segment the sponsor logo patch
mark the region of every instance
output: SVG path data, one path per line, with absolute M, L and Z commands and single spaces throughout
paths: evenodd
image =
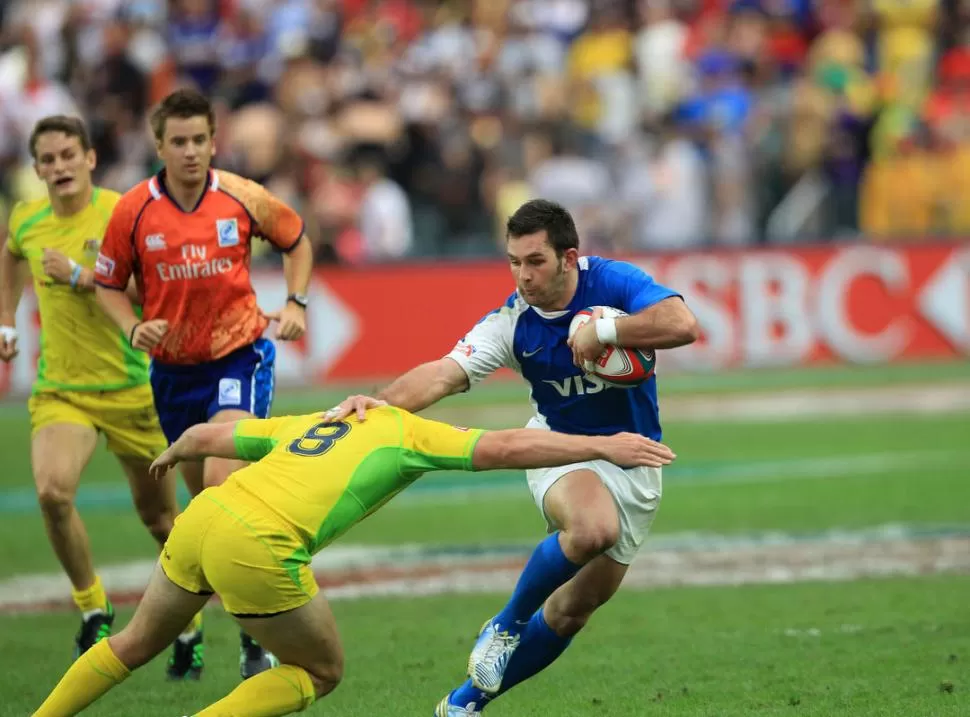
M 223 248 L 237 246 L 240 241 L 237 219 L 233 218 L 231 219 L 220 219 L 216 221 L 217 228 L 218 246 Z
M 242 400 L 240 379 L 228 378 L 224 378 L 220 380 L 218 388 L 218 401 L 220 406 L 237 406 L 241 404 Z
M 113 276 L 115 269 L 115 261 L 101 253 L 99 253 L 95 263 L 95 271 L 97 275 L 109 278 Z

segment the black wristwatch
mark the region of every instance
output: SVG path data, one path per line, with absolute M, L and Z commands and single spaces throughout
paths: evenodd
M 307 309 L 309 301 L 307 296 L 300 294 L 290 294 L 287 298 L 287 302 L 292 302 L 296 304 L 305 310 Z

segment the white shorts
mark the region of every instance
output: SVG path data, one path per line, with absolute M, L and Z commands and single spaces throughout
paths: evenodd
M 629 565 L 634 559 L 654 520 L 662 495 L 662 472 L 661 468 L 643 467 L 625 469 L 601 459 L 549 468 L 526 470 L 527 480 L 536 505 L 545 518 L 550 533 L 560 528 L 544 511 L 544 497 L 555 482 L 565 475 L 578 470 L 589 470 L 595 473 L 612 495 L 616 504 L 620 530 L 617 542 L 606 554 L 618 563 Z M 547 428 L 543 422 L 533 419 L 527 426 L 531 428 Z

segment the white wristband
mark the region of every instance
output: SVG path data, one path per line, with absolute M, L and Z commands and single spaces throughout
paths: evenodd
M 18 340 L 18 333 L 15 327 L 9 326 L 0 326 L 0 337 L 7 343 Z
M 599 318 L 595 323 L 595 329 L 598 341 L 602 344 L 607 345 L 616 345 L 617 341 L 616 319 L 612 318 Z
M 72 270 L 69 282 L 70 286 L 74 289 L 78 289 L 77 288 L 83 269 L 77 262 L 72 259 L 69 259 L 69 264 Z

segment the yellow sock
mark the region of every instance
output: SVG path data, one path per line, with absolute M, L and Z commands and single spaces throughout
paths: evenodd
M 182 631 L 181 635 L 190 637 L 193 636 L 202 629 L 202 613 L 200 610 L 192 619 L 188 626 Z
M 243 682 L 228 696 L 197 713 L 194 717 L 277 717 L 304 710 L 312 704 L 315 698 L 315 690 L 308 674 L 304 669 L 289 665 L 282 665 L 251 677 Z
M 95 581 L 89 588 L 79 591 L 72 589 L 72 596 L 75 603 L 81 612 L 84 613 L 95 610 L 101 610 L 107 613 L 108 607 L 108 600 L 99 576 L 95 576 Z
M 39 709 L 34 713 L 33 717 L 72 717 L 102 696 L 130 675 L 128 668 L 120 661 L 111 648 L 108 640 L 102 640 L 93 646 L 74 662 Z

